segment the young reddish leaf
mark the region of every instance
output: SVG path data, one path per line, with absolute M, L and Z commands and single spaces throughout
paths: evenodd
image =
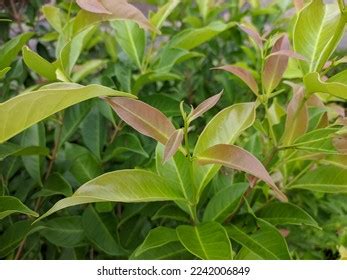
M 283 56 L 297 59 L 302 60 L 308 60 L 305 57 L 291 50 L 285 49 L 281 49 L 283 50 L 276 51 L 267 56 L 267 59 L 271 57 L 279 56 Z
M 269 174 L 265 168 L 259 160 L 250 153 L 243 149 L 239 147 L 232 145 L 224 144 L 220 144 L 211 147 L 206 150 L 197 156 L 198 163 L 203 165 L 210 164 L 220 164 L 230 168 L 245 172 L 254 176 L 264 181 L 271 187 L 274 192 L 274 194 L 279 200 L 283 201 L 287 201 L 286 196 L 279 190 Z
M 148 20 L 139 9 L 132 5 L 127 2 L 127 0 L 116 0 L 118 1 L 110 0 L 78 0 L 77 3 L 82 9 L 92 13 L 102 14 L 106 15 L 105 20 L 108 18 L 113 19 L 126 19 L 134 21 L 139 24 L 142 28 L 150 30 L 155 32 L 159 32 Z
M 170 137 L 165 146 L 164 152 L 163 163 L 167 162 L 177 151 L 182 143 L 184 134 L 182 129 L 178 129 L 180 130 L 175 130 Z
M 216 105 L 220 98 L 223 93 L 223 90 L 222 92 L 207 99 L 200 104 L 192 111 L 192 115 L 190 116 L 189 120 L 192 121 L 203 115 L 206 112 Z
M 76 0 L 76 2 L 80 8 L 81 8 L 87 11 L 94 13 L 108 14 L 112 14 L 111 12 L 106 9 L 103 5 L 101 0 Z
M 260 49 L 264 48 L 263 47 L 263 39 L 258 32 L 254 27 L 247 26 L 244 24 L 238 24 L 239 28 L 246 33 L 247 33 Z
M 293 0 L 295 8 L 297 12 L 301 10 L 304 6 L 304 0 Z
M 287 116 L 284 133 L 282 137 L 282 143 L 285 145 L 289 145 L 294 142 L 297 137 L 303 135 L 307 131 L 308 125 L 308 118 L 309 120 L 307 104 L 304 99 L 304 87 L 293 84 L 293 95 L 292 99 L 288 105 L 287 110 Z
M 283 54 L 278 54 L 284 51 L 289 51 L 290 46 L 288 36 L 284 35 L 277 40 L 274 45 L 272 49 L 271 54 L 267 57 L 262 75 L 263 85 L 265 89 L 267 94 L 269 94 L 277 87 L 280 82 L 287 67 L 289 58 Z
M 256 81 L 252 74 L 247 70 L 241 67 L 233 65 L 228 65 L 224 66 L 213 68 L 214 69 L 224 70 L 229 72 L 235 75 L 240 78 L 243 82 L 247 84 L 248 87 L 252 90 L 254 94 L 258 96 L 259 89 Z
M 150 106 L 143 102 L 138 100 L 126 98 L 109 98 L 107 100 L 114 110 L 124 122 L 125 122 L 141 133 L 152 138 L 165 145 L 172 134 L 175 130 L 175 128 L 167 117 L 161 112 L 154 107 Z

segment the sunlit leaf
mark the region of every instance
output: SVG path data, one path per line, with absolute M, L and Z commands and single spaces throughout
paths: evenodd
M 204 114 L 206 112 L 216 105 L 220 98 L 223 93 L 222 91 L 221 93 L 220 93 L 209 98 L 204 101 L 200 104 L 193 110 L 191 115 L 189 117 L 189 121 L 192 121 L 198 118 Z
M 11 196 L 0 196 L 0 220 L 10 215 L 15 213 L 19 213 L 31 216 L 38 217 L 38 214 L 30 209 L 21 202 L 18 198 Z
M 175 130 L 169 138 L 165 146 L 164 154 L 163 163 L 167 162 L 177 151 L 182 143 L 184 134 L 183 131 L 183 129 L 178 129 L 180 130 Z

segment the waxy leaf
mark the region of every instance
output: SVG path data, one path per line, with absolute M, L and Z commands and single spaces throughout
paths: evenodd
M 209 98 L 204 101 L 200 104 L 193 110 L 191 115 L 189 116 L 189 120 L 190 122 L 198 118 L 217 104 L 223 93 L 222 91 L 221 93 L 220 93 Z
M 340 98 L 347 100 L 347 81 L 342 82 L 339 77 L 332 76 L 334 77 L 332 77 L 326 81 L 322 81 L 322 80 L 317 72 L 307 74 L 304 78 L 304 82 L 306 89 L 309 93 L 316 93 L 320 92 L 329 94 L 334 96 Z
M 32 92 L 21 94 L 3 103 L 0 103 L 0 123 L 2 124 L 0 130 L 0 143 L 4 142 L 32 125 L 46 118 L 51 115 L 60 111 L 72 105 L 94 97 L 103 96 L 126 96 L 130 97 L 133 95 L 126 93 L 113 90 L 109 88 L 98 85 L 81 86 L 81 85 L 66 83 L 56 83 Z M 14 118 L 17 122 L 13 122 Z
M 30 209 L 21 202 L 18 198 L 11 196 L 0 196 L 0 220 L 10 215 L 15 213 L 19 213 L 35 217 L 36 217 L 40 216 L 35 212 Z
M 290 259 L 287 245 L 284 238 L 276 228 L 267 222 L 259 219 L 257 221 L 260 228 L 254 233 L 249 234 L 239 227 L 234 225 L 229 225 L 225 227 L 230 238 L 234 240 L 238 243 L 243 246 L 242 248 L 236 257 L 236 259 L 252 259 L 275 260 L 286 260 Z
M 295 141 L 295 139 L 302 135 L 307 131 L 308 125 L 308 111 L 306 103 L 304 97 L 304 89 L 300 86 L 294 86 L 293 92 L 293 96 L 287 108 L 287 117 L 285 125 L 285 129 L 284 133 L 282 137 L 282 143 L 285 145 L 289 145 Z
M 63 199 L 57 202 L 50 210 L 40 217 L 41 220 L 55 212 L 68 207 L 87 203 L 111 201 L 116 202 L 141 202 L 158 201 L 183 200 L 183 198 L 178 190 L 174 189 L 161 177 L 152 172 L 140 170 L 120 170 L 104 174 L 82 185 L 71 197 Z
M 143 134 L 152 138 L 165 145 L 174 131 L 175 131 L 175 128 L 167 117 L 162 113 L 158 110 L 152 107 L 141 101 L 127 98 L 120 98 L 111 98 L 107 100 L 112 107 L 121 119 L 138 131 Z
M 8 73 L 11 68 L 12 67 L 7 67 L 5 68 L 0 70 L 0 79 L 1 79 Z
M 289 58 L 284 55 L 274 55 L 276 56 L 271 56 L 266 59 L 264 68 L 262 76 L 263 84 L 267 94 L 269 94 L 277 87 L 280 82 L 287 67 Z M 271 54 L 284 50 L 289 50 L 290 46 L 288 36 L 284 35 L 278 39 L 275 43 L 272 49 Z
M 201 259 L 208 260 L 228 260 L 232 259 L 233 255 L 231 244 L 226 231 L 219 223 L 213 222 L 208 222 L 195 226 L 182 225 L 176 228 L 179 239 L 189 252 L 190 252 Z
M 130 20 L 134 21 L 139 24 L 142 28 L 150 30 L 157 32 L 157 30 L 146 18 L 139 9 L 132 5 L 127 2 L 127 0 L 119 0 L 115 1 L 111 0 L 78 0 L 77 3 L 81 8 L 92 13 L 100 14 L 100 16 L 104 16 L 105 20 L 110 19 L 117 19 Z
M 217 69 L 224 70 L 233 74 L 240 78 L 252 91 L 256 96 L 258 96 L 259 90 L 257 83 L 251 72 L 241 67 L 234 65 L 225 65 L 227 66 L 223 66 L 215 68 L 213 69 Z
M 10 156 L 21 156 L 38 155 L 47 156 L 49 153 L 49 149 L 39 146 L 34 146 L 22 147 L 22 146 L 7 142 L 9 143 L 0 144 L 0 161 L 1 161 Z
M 246 183 L 237 183 L 230 186 L 225 187 L 215 194 L 208 203 L 204 212 L 203 220 L 204 222 L 209 221 L 216 221 L 222 223 L 231 215 L 236 211 L 241 201 L 243 195 L 250 185 Z
M 46 19 L 53 28 L 58 32 L 62 32 L 63 30 L 63 25 L 64 15 L 59 8 L 56 7 L 52 5 L 44 5 L 42 8 L 42 12 Z
M 210 147 L 219 144 L 233 144 L 237 138 L 242 132 L 253 124 L 255 117 L 256 103 L 240 103 L 226 108 L 218 113 L 206 126 L 202 133 L 200 135 L 194 150 L 194 156 L 196 156 L 203 152 Z M 198 189 L 198 192 L 202 192 L 204 188 L 207 184 L 219 170 L 220 166 L 202 166 L 195 164 L 194 167 L 194 175 Z
M 308 172 L 288 188 L 295 188 L 304 189 L 312 191 L 322 192 L 329 193 L 347 193 L 347 174 L 346 169 L 336 166 L 330 165 L 332 166 L 321 166 L 315 169 Z
M 230 168 L 245 172 L 254 176 L 264 181 L 271 187 L 274 192 L 274 194 L 279 200 L 283 201 L 287 201 L 286 196 L 279 190 L 269 174 L 261 162 L 250 153 L 243 149 L 239 147 L 232 145 L 224 144 L 220 144 L 211 147 L 201 153 L 197 155 L 197 162 L 202 165 L 211 164 L 220 164 Z
M 165 146 L 164 154 L 163 163 L 166 163 L 177 151 L 181 145 L 183 140 L 184 132 L 183 134 L 183 129 L 178 129 L 180 130 L 175 130 L 169 138 Z
M 302 55 L 308 60 L 300 62 L 304 74 L 321 70 L 341 40 L 346 22 L 346 17 L 341 13 L 337 4 L 324 4 L 323 0 L 314 0 L 300 11 L 294 27 L 294 34 L 293 38 L 294 42 L 294 50 Z
M 266 205 L 256 212 L 256 216 L 264 220 L 265 220 L 274 225 L 285 225 L 289 224 L 298 225 L 307 225 L 319 228 L 317 222 L 306 212 L 302 209 L 295 205 L 290 203 L 285 203 L 273 202 L 273 203 Z

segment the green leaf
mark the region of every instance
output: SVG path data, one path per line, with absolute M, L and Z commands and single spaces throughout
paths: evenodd
M 119 44 L 132 61 L 136 64 L 139 69 L 141 69 L 144 56 L 145 49 L 146 43 L 146 38 L 144 30 L 139 27 L 136 23 L 126 20 L 128 21 L 117 21 L 112 23 L 112 25 L 115 29 L 117 33 L 117 40 Z
M 5 68 L 0 70 L 0 79 L 1 79 L 8 73 L 11 68 L 12 67 L 7 67 Z
M 192 226 L 184 225 L 177 227 L 176 231 L 180 241 L 187 249 L 190 252 L 201 259 L 210 260 L 230 260 L 233 256 L 233 252 L 231 248 L 231 244 L 226 231 L 219 223 L 213 222 L 207 222 L 209 223 L 204 223 L 197 226 Z
M 91 59 L 84 63 L 85 64 L 75 66 L 74 72 L 72 75 L 72 81 L 77 83 L 85 78 L 89 75 L 97 72 L 98 71 L 106 65 L 106 61 L 105 60 L 97 59 Z
M 67 77 L 70 77 L 73 68 L 77 62 L 78 59 L 81 53 L 87 42 L 93 35 L 95 31 L 95 30 L 94 26 L 91 26 L 78 34 L 74 37 L 68 42 L 66 44 L 62 49 L 60 53 L 59 60 L 60 65 L 63 71 Z
M 0 145 L 0 161 L 1 161 L 10 156 L 21 156 L 38 155 L 47 156 L 49 153 L 49 149 L 46 148 L 41 146 L 33 146 L 23 147 L 19 145 L 8 142 L 7 143 L 1 144 Z
M 81 245 L 84 239 L 84 231 L 82 227 L 82 218 L 79 216 L 68 216 L 66 217 L 61 217 L 55 218 L 45 222 L 43 231 L 41 229 L 41 234 L 50 242 L 55 245 L 61 247 L 68 247 L 66 248 L 75 247 Z
M 226 108 L 218 113 L 207 125 L 199 137 L 194 152 L 194 156 L 196 156 L 210 147 L 219 144 L 233 144 L 242 132 L 253 124 L 255 117 L 256 103 L 241 103 Z M 200 166 L 196 164 L 194 166 L 194 176 L 196 179 L 196 184 L 198 188 L 198 192 L 201 193 L 207 184 L 219 170 L 220 166 L 213 165 L 205 166 Z M 223 133 L 219 132 L 223 131 Z
M 242 248 L 236 257 L 238 259 L 245 259 L 247 260 L 252 259 L 275 260 L 286 260 L 290 259 L 287 245 L 285 240 L 275 227 L 265 221 L 258 219 L 259 229 L 255 233 L 249 234 L 242 229 L 237 226 L 233 225 L 229 225 L 225 227 L 226 230 L 230 238 L 234 240 L 238 243 L 243 246 Z
M 39 90 L 21 94 L 3 103 L 0 103 L 0 122 L 2 125 L 0 131 L 0 143 L 4 142 L 27 128 L 53 114 L 75 104 L 94 97 L 103 96 L 127 96 L 131 97 L 132 95 L 114 90 L 98 85 L 81 86 L 76 84 L 62 83 L 56 83 L 49 86 L 41 88 Z M 13 122 L 14 118 L 17 122 Z
M 116 232 L 116 226 L 114 226 L 114 219 L 112 222 L 113 216 L 109 217 L 112 219 L 107 219 L 108 217 L 104 217 L 100 215 L 96 212 L 92 206 L 89 206 L 84 212 L 82 218 L 83 228 L 88 239 L 99 248 L 99 249 L 112 256 L 123 255 L 125 254 L 125 250 L 119 245 L 115 238 Z
M 32 126 L 24 131 L 21 140 L 21 146 L 40 146 L 44 147 L 46 145 L 45 132 L 44 125 L 41 123 Z M 41 176 L 43 169 L 43 159 L 38 155 L 33 155 L 31 156 L 23 156 L 22 159 L 25 168 L 30 175 L 38 184 L 42 185 Z
M 167 18 L 172 12 L 180 2 L 180 0 L 169 0 L 166 4 L 159 8 L 157 12 L 150 18 L 150 21 L 154 27 L 155 26 L 159 31 L 164 22 Z
M 29 68 L 43 77 L 44 77 L 50 81 L 52 81 L 56 80 L 56 67 L 51 63 L 46 60 L 36 53 L 31 50 L 26 46 L 24 46 L 22 50 L 23 59 L 25 63 Z
M 35 33 L 30 32 L 28 33 L 24 33 L 12 39 L 4 44 L 0 47 L 0 63 L 1 69 L 3 69 L 11 65 L 11 64 L 15 59 L 22 48 L 27 42 L 34 34 Z
M 344 29 L 346 22 L 346 16 L 342 15 L 337 4 L 324 4 L 323 0 L 313 0 L 303 9 L 300 12 L 294 27 L 294 50 L 298 53 L 306 57 L 307 61 L 300 61 L 304 74 L 311 72 L 319 72 L 336 48 L 344 33 Z
M 146 250 L 137 256 L 135 257 L 134 255 L 130 256 L 130 259 L 147 260 L 184 260 L 191 259 L 192 256 L 180 242 L 171 242 L 161 246 Z
M 317 72 L 307 74 L 304 78 L 304 82 L 307 92 L 312 94 L 313 93 L 324 93 L 329 94 L 333 96 L 347 100 L 347 82 L 342 82 L 339 78 L 335 78 L 333 77 L 327 80 L 326 82 L 322 81 L 322 80 Z
M 188 215 L 176 206 L 174 205 L 165 205 L 159 209 L 152 217 L 151 219 L 154 220 L 163 219 L 168 220 L 166 219 L 179 221 L 181 222 L 185 222 L 188 223 L 190 220 Z
M 149 157 L 148 153 L 145 151 L 139 139 L 136 135 L 129 133 L 125 133 L 116 137 L 115 141 L 110 145 L 108 145 L 103 157 L 103 161 L 108 161 L 114 159 L 118 159 L 126 161 L 129 157 L 129 153 L 134 153 L 143 156 L 147 158 Z
M 96 108 L 93 108 L 84 120 L 81 127 L 81 132 L 83 141 L 88 149 L 101 161 L 101 154 L 104 146 L 106 142 L 106 137 L 107 137 L 106 133 L 107 131 L 105 126 L 105 122 L 103 117 Z
M 177 234 L 175 229 L 164 227 L 159 226 L 159 227 L 152 229 L 148 234 L 146 238 L 140 246 L 134 251 L 133 256 L 134 258 L 138 258 L 143 254 L 149 253 L 146 251 L 152 251 L 152 254 L 160 247 L 167 245 L 168 243 L 177 242 L 179 241 Z
M 31 225 L 32 221 L 28 220 L 24 220 L 26 221 L 20 221 L 13 224 L 9 226 L 6 230 L 0 237 L 0 257 L 3 258 L 10 254 L 13 250 L 17 248 L 22 240 L 29 234 L 31 227 Z
M 21 202 L 18 198 L 10 196 L 0 196 L 0 220 L 14 213 L 19 213 L 35 217 L 38 217 L 38 214 L 30 209 Z
M 256 212 L 256 216 L 264 220 L 265 220 L 274 225 L 285 225 L 289 224 L 298 225 L 307 225 L 319 228 L 317 223 L 309 214 L 299 207 L 293 204 L 289 203 L 284 203 L 274 202 L 266 205 Z
M 61 33 L 63 30 L 63 24 L 62 19 L 63 21 L 65 20 L 64 15 L 60 9 L 52 5 L 45 5 L 42 7 L 42 11 L 46 19 L 49 23 L 57 32 Z
M 197 2 L 201 16 L 203 17 L 204 21 L 206 21 L 206 19 L 210 11 L 210 9 L 214 4 L 215 1 L 213 0 L 199 0 L 195 1 Z
M 318 129 L 307 133 L 296 139 L 293 145 L 291 145 L 292 148 L 314 152 L 319 152 L 327 154 L 338 154 L 338 152 L 334 145 L 333 140 L 339 130 L 335 128 L 321 128 L 323 129 Z
M 347 173 L 345 168 L 337 167 L 339 166 L 321 166 L 307 173 L 293 184 L 288 187 L 293 188 L 304 189 L 312 191 L 322 192 L 329 193 L 347 193 Z
M 240 204 L 243 195 L 250 185 L 246 183 L 237 183 L 230 186 L 225 187 L 215 194 L 208 203 L 204 212 L 203 220 L 204 222 L 211 221 L 216 221 L 222 223 L 231 215 L 235 212 Z
M 42 197 L 46 197 L 56 195 L 63 195 L 66 197 L 68 197 L 72 195 L 72 188 L 68 182 L 64 179 L 61 174 L 57 173 L 54 173 L 50 176 L 49 176 L 42 189 L 38 192 L 34 194 L 33 198 Z
M 92 106 L 92 102 L 86 101 L 87 102 L 82 102 L 71 107 L 66 109 L 64 115 L 64 121 L 62 129 L 62 133 L 61 138 L 60 145 L 64 144 L 76 131 L 81 123 L 89 112 Z
M 221 33 L 236 25 L 233 22 L 226 24 L 220 21 L 215 21 L 204 27 L 196 29 L 186 29 L 173 37 L 170 42 L 169 46 L 175 48 L 179 48 L 187 50 L 190 50 L 210 40 Z
M 59 201 L 46 213 L 39 219 L 41 219 L 55 212 L 67 207 L 87 203 L 108 201 L 121 202 L 141 202 L 158 201 L 179 200 L 183 200 L 183 198 L 179 192 L 171 187 L 165 180 L 154 173 L 148 171 L 138 170 L 120 170 L 104 174 L 84 184 L 70 197 Z

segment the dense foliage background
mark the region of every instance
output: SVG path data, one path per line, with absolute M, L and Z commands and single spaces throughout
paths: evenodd
M 223 258 L 250 259 L 347 259 L 347 172 L 346 103 L 347 95 L 346 45 L 343 39 L 327 63 L 321 56 L 312 58 L 311 65 L 323 63 L 320 67 L 304 72 L 309 54 L 298 51 L 300 43 L 271 57 L 280 59 L 268 65 L 274 87 L 267 86 L 261 73 L 275 43 L 285 46 L 287 40 L 293 46 L 293 36 L 299 11 L 305 4 L 314 5 L 319 13 L 323 1 L 265 1 L 250 0 L 214 1 L 163 0 L 129 1 L 150 19 L 150 26 L 144 21 L 104 17 L 100 19 L 82 5 L 70 0 L 45 1 L 41 0 L 24 1 L 0 0 L 0 103 L 0 127 L 1 135 L 0 157 L 0 259 L 166 259 Z M 256 117 L 252 124 L 241 130 L 234 143 L 248 151 L 261 161 L 278 187 L 287 195 L 289 203 L 276 202 L 268 185 L 238 171 L 223 166 L 201 192 L 194 217 L 178 202 L 144 200 L 138 203 L 107 201 L 79 205 L 62 210 L 33 224 L 38 215 L 43 215 L 58 201 L 73 194 L 80 186 L 105 173 L 125 169 L 143 169 L 155 172 L 162 168 L 156 141 L 140 133 L 114 108 L 97 95 L 114 95 L 104 88 L 85 88 L 90 96 L 74 103 L 25 129 L 20 129 L 5 138 L 6 127 L 20 126 L 21 116 L 34 115 L 49 108 L 46 102 L 26 103 L 13 116 L 5 111 L 5 102 L 20 94 L 57 87 L 57 81 L 87 86 L 94 84 L 135 95 L 142 101 L 161 111 L 178 128 L 189 128 L 189 140 L 185 139 L 185 153 L 192 151 L 206 124 L 222 110 L 236 104 L 249 104 L 257 99 Z M 205 256 L 199 252 L 199 246 L 185 243 L 192 227 L 208 219 L 208 215 L 215 216 L 218 222 L 209 227 L 221 233 L 220 252 Z M 186 127 L 185 113 L 189 114 L 191 104 L 195 108 L 202 102 L 224 90 L 216 105 Z M 340 38 L 331 38 L 335 33 L 327 23 L 321 37 L 310 30 L 294 39 L 307 45 L 318 36 L 321 41 L 314 46 L 321 48 Z M 322 78 L 309 83 L 302 78 L 309 72 L 318 72 Z M 223 135 L 224 127 L 219 125 L 211 135 Z M 299 106 L 300 88 L 306 91 L 304 102 Z M 225 252 L 223 243 L 226 235 L 231 252 Z M 212 69 L 224 65 L 234 65 L 227 71 Z M 338 77 L 329 81 L 335 86 L 323 84 L 327 77 Z M 332 1 L 337 11 L 342 1 Z M 206 229 L 202 223 L 200 229 L 203 236 Z M 317 25 L 313 16 L 307 20 Z M 223 216 L 212 212 L 224 210 Z M 210 210 L 221 205 L 225 209 Z M 70 85 L 65 93 L 75 88 Z M 342 21 L 344 30 L 346 13 Z M 137 109 L 129 105 L 130 111 Z M 254 89 L 253 79 L 258 90 Z

